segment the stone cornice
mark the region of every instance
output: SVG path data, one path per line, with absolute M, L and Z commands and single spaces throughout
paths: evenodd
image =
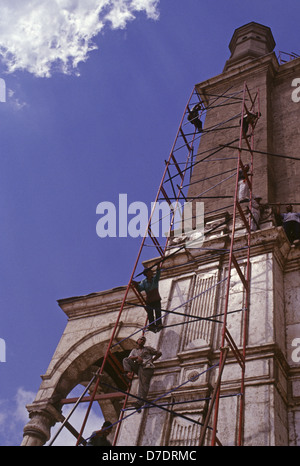
M 192 273 L 207 272 L 213 270 L 217 270 L 227 264 L 229 254 L 221 251 L 229 247 L 229 235 L 224 235 L 204 242 L 203 249 L 182 249 L 176 254 L 172 255 L 164 261 L 164 269 L 160 280 L 171 279 Z M 70 319 L 93 316 L 110 312 L 116 312 L 121 305 L 127 286 L 123 286 L 83 296 L 79 296 L 58 300 L 58 304 L 68 317 Z M 282 227 L 273 227 L 261 230 L 252 233 L 251 238 L 251 258 L 262 254 L 273 253 L 280 266 L 286 273 L 300 268 L 300 251 L 296 248 L 291 248 L 287 241 Z M 243 234 L 236 237 L 234 248 L 236 257 L 240 262 L 247 258 L 247 235 Z M 137 299 L 134 293 L 130 289 L 127 301 L 133 303 L 138 303 Z M 159 262 L 159 256 L 143 263 L 147 267 Z M 214 254 L 214 250 L 220 250 L 220 254 Z M 131 306 L 125 303 L 125 308 Z
M 237 67 L 228 71 L 222 73 L 205 81 L 196 84 L 196 88 L 199 93 L 205 102 L 205 95 L 208 91 L 218 87 L 223 86 L 225 82 L 230 82 L 232 87 L 233 81 L 240 82 L 246 81 L 252 78 L 254 74 L 265 72 L 270 69 L 275 75 L 280 68 L 278 61 L 274 52 L 273 52 L 260 58 L 254 59 L 249 63 Z
M 57 300 L 58 304 L 69 319 L 85 317 L 102 313 L 115 312 L 117 306 L 119 306 L 124 296 L 126 290 L 126 286 L 122 286 L 107 290 L 86 295 Z M 129 297 L 130 301 L 135 299 L 132 292 Z
M 294 59 L 279 66 L 278 70 L 277 71 L 276 80 L 284 80 L 289 76 L 296 72 L 296 70 L 299 74 L 300 68 L 300 57 L 295 59 Z M 299 76 L 296 77 L 300 77 L 300 74 Z
M 194 249 L 182 250 L 164 261 L 164 266 L 166 269 L 161 278 L 172 278 L 184 274 L 198 272 L 202 269 L 206 271 L 220 267 L 227 262 L 229 254 L 221 251 L 227 248 L 229 251 L 229 235 L 225 235 L 220 238 L 215 238 L 204 242 L 202 250 L 198 249 Z M 265 229 L 256 231 L 251 234 L 251 257 L 253 257 L 271 252 L 275 254 L 277 259 L 284 269 L 286 265 L 290 248 L 282 227 L 271 227 Z M 247 235 L 243 234 L 236 237 L 234 247 L 236 258 L 240 260 L 246 259 L 247 255 Z M 218 257 L 209 255 L 209 250 L 220 250 L 220 256 Z M 145 266 L 149 266 L 158 261 L 159 257 L 145 262 Z M 293 253 L 298 257 L 298 252 Z

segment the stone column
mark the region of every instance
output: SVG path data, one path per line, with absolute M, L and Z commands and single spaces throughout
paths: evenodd
M 47 403 L 39 404 L 41 403 L 34 403 L 27 406 L 29 413 L 30 420 L 24 428 L 23 439 L 21 446 L 41 446 L 45 444 L 50 438 L 50 430 L 52 426 L 54 426 L 57 421 L 62 421 L 63 417 L 51 404 Z

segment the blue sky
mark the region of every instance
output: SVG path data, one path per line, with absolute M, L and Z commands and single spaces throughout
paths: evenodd
M 300 3 L 296 0 L 255 0 L 247 4 L 238 0 L 203 1 L 199 0 L 123 0 L 115 1 L 77 0 L 0 0 L 0 76 L 6 83 L 6 102 L 0 102 L 0 209 L 1 215 L 0 234 L 1 282 L 0 305 L 1 318 L 0 337 L 6 342 L 6 362 L 0 362 L 0 445 L 20 445 L 27 416 L 24 406 L 33 400 L 68 319 L 57 305 L 58 299 L 87 294 L 127 284 L 137 255 L 141 238 L 99 238 L 96 233 L 96 207 L 102 200 L 118 204 L 119 193 L 127 193 L 128 202 L 141 201 L 149 205 L 153 201 L 184 109 L 194 84 L 220 73 L 230 54 L 228 45 L 235 28 L 254 20 L 271 28 L 276 42 L 275 50 L 300 53 L 299 38 Z

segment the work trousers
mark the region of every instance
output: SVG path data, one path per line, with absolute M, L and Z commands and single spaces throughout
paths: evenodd
M 291 244 L 292 242 L 298 239 L 300 239 L 300 223 L 292 220 L 293 221 L 288 221 L 283 223 L 283 226 L 286 234 Z
M 151 329 L 155 326 L 161 325 L 161 300 L 150 303 L 147 303 L 146 307 L 145 307 L 148 317 L 149 325 L 150 323 L 149 329 Z M 155 317 L 154 315 L 155 312 Z
M 153 375 L 154 369 L 152 368 L 146 368 L 139 364 L 135 361 L 128 357 L 123 359 L 123 367 L 126 372 L 133 372 L 138 375 L 139 383 L 138 392 L 137 396 L 142 399 L 146 401 L 149 390 L 151 379 Z M 141 405 L 144 404 L 142 400 L 137 400 Z
M 238 201 L 240 202 L 244 200 L 249 200 L 250 195 L 249 190 L 249 186 L 246 180 L 240 180 L 238 183 Z
M 257 231 L 255 230 L 259 229 L 260 214 L 260 210 L 258 209 L 254 209 L 253 207 L 252 212 L 253 219 L 252 217 L 251 219 L 251 230 L 253 231 Z

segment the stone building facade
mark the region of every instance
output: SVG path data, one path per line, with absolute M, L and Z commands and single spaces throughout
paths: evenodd
M 274 52 L 275 41 L 269 28 L 256 23 L 250 23 L 234 31 L 230 46 L 231 55 L 221 74 L 197 85 L 196 89 L 207 107 L 204 130 L 198 150 L 198 157 L 218 146 L 218 156 L 205 165 L 205 181 L 193 183 L 204 177 L 201 164 L 195 165 L 188 196 L 195 197 L 213 187 L 216 197 L 205 202 L 205 216 L 206 228 L 228 216 L 227 196 L 233 196 L 233 178 L 218 184 L 223 179 L 213 176 L 234 168 L 236 163 L 231 156 L 235 150 L 239 121 L 236 117 L 241 107 L 240 97 L 245 81 L 250 89 L 259 89 L 261 116 L 255 130 L 255 148 L 260 152 L 254 153 L 253 191 L 261 195 L 265 209 L 260 228 L 251 234 L 251 288 L 245 376 L 245 419 L 243 431 L 243 444 L 253 446 L 300 445 L 300 348 L 300 249 L 291 245 L 273 213 L 272 203 L 300 203 L 298 150 L 300 146 L 300 130 L 297 125 L 300 108 L 297 98 L 297 80 L 300 76 L 300 58 L 280 64 Z M 157 362 L 150 388 L 150 397 L 163 403 L 181 416 L 153 407 L 128 417 L 122 421 L 117 445 L 185 446 L 198 445 L 201 427 L 207 408 L 207 398 L 211 395 L 217 375 L 213 367 L 219 360 L 220 324 L 212 320 L 198 320 L 187 323 L 186 316 L 168 314 L 164 319 L 164 329 L 158 334 L 147 332 L 147 343 L 162 351 L 162 356 Z M 27 407 L 31 419 L 24 428 L 23 445 L 43 445 L 49 438 L 52 425 L 63 420 L 59 404 L 77 384 L 86 386 L 101 363 L 117 317 L 126 286 L 97 293 L 62 300 L 58 303 L 68 318 L 68 322 L 33 403 Z M 202 249 L 184 249 L 166 259 L 160 283 L 163 309 L 176 309 L 183 305 L 184 313 L 206 318 L 223 312 L 225 291 L 224 281 L 228 267 L 228 256 L 206 252 L 228 248 L 230 225 L 225 225 L 207 235 Z M 236 445 L 237 432 L 235 426 L 239 408 L 239 374 L 237 361 L 229 354 L 222 380 L 222 397 L 219 409 L 218 435 L 223 445 Z M 145 313 L 137 305 L 125 304 L 114 340 L 114 354 L 120 361 L 134 347 L 136 331 L 145 325 Z M 116 422 L 120 417 L 121 398 L 105 398 L 105 388 L 99 387 L 99 401 L 104 417 Z M 234 271 L 231 277 L 229 310 L 234 311 L 244 306 L 244 290 Z M 228 315 L 228 327 L 237 344 L 242 342 L 243 313 L 234 312 Z M 241 226 L 235 244 L 241 269 L 246 261 L 245 232 Z M 211 105 L 221 95 L 230 96 L 230 105 Z M 117 386 L 114 373 L 104 372 L 105 379 L 110 386 Z M 217 123 L 226 121 L 229 129 L 209 132 Z M 129 292 L 128 303 L 138 303 L 134 292 Z M 136 393 L 138 381 L 134 378 L 131 393 Z M 206 213 L 218 208 L 218 214 L 211 217 Z M 150 265 L 158 259 L 154 258 L 145 265 Z

